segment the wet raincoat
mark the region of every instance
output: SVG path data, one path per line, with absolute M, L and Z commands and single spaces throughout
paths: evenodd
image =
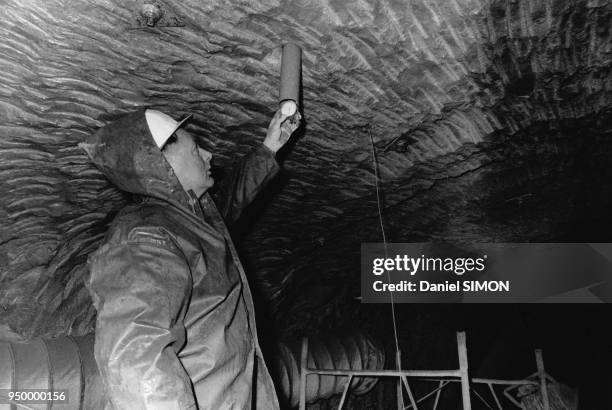
M 279 169 L 273 155 L 264 145 L 244 157 L 234 168 L 219 188 L 219 197 L 215 204 L 207 192 L 199 201 L 192 192 L 186 193 L 151 136 L 143 110 L 126 116 L 98 131 L 90 141 L 80 144 L 94 163 L 119 189 L 142 196 L 143 202 L 126 207 L 116 216 L 102 246 L 89 258 L 90 276 L 87 285 L 97 310 L 95 357 L 114 409 L 149 409 L 278 409 L 276 394 L 257 340 L 253 303 L 245 275 L 225 224 L 236 219 L 244 208 Z

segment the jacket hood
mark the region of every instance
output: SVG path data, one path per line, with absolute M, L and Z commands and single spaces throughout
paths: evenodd
M 79 147 L 83 149 L 97 168 L 119 189 L 130 193 L 157 198 L 189 207 L 189 197 L 183 188 L 173 170 L 156 144 L 148 126 L 145 115 L 145 109 L 124 116 L 116 121 L 101 128 L 86 142 L 80 143 Z

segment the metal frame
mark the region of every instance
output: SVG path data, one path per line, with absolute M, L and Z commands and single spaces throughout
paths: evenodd
M 455 370 L 362 370 L 340 369 L 333 370 L 329 369 L 316 369 L 308 368 L 307 364 L 308 352 L 308 338 L 302 339 L 302 345 L 300 366 L 301 370 L 300 375 L 300 399 L 299 410 L 306 410 L 306 380 L 309 374 L 340 376 L 348 376 L 348 381 L 345 387 L 338 409 L 342 409 L 346 400 L 349 387 L 353 377 L 399 377 L 410 397 L 411 404 L 408 408 L 412 407 L 416 410 L 418 410 L 417 403 L 410 389 L 407 377 L 420 378 L 450 378 L 454 381 L 461 382 L 462 388 L 463 410 L 471 410 L 470 393 L 466 341 L 465 332 L 457 332 L 458 353 L 460 368 Z
M 466 339 L 465 332 L 457 332 L 457 344 L 459 363 L 459 369 L 451 370 L 362 370 L 340 369 L 316 369 L 308 367 L 308 338 L 303 338 L 302 342 L 300 366 L 300 387 L 299 410 L 306 410 L 306 383 L 308 375 L 312 374 L 334 376 L 348 376 L 337 410 L 342 410 L 345 404 L 353 377 L 398 377 L 398 410 L 418 409 L 418 404 L 436 394 L 432 409 L 437 410 L 440 394 L 443 388 L 452 383 L 461 383 L 462 395 L 462 410 L 471 410 L 471 390 L 488 408 L 494 409 L 471 385 L 482 384 L 487 385 L 498 410 L 504 410 L 493 386 L 497 385 L 508 386 L 502 391 L 507 400 L 519 408 L 524 409 L 523 405 L 510 394 L 511 390 L 526 385 L 533 385 L 538 386 L 543 399 L 544 410 L 550 410 L 549 398 L 546 383 L 547 379 L 556 384 L 558 383 L 545 372 L 542 352 L 539 348 L 535 350 L 537 372 L 522 380 L 510 380 L 479 378 L 469 379 Z M 416 400 L 408 382 L 408 377 L 414 378 L 418 380 L 437 382 L 439 386 Z M 403 390 L 408 393 L 410 404 L 404 406 Z M 400 369 L 400 352 L 397 352 L 396 360 Z M 534 376 L 538 376 L 538 381 L 533 380 Z

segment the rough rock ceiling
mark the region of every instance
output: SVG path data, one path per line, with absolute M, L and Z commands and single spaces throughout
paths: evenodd
M 86 255 L 95 248 L 112 216 L 125 202 L 75 146 L 103 124 L 137 107 L 150 106 L 175 114 L 196 113 L 189 130 L 202 137 L 215 153 L 220 168 L 261 141 L 276 104 L 281 43 L 293 40 L 303 47 L 303 109 L 307 125 L 284 157 L 284 176 L 253 209 L 237 230 L 245 260 L 280 326 L 288 329 L 305 311 L 317 309 L 323 319 L 333 314 L 334 306 L 359 295 L 359 244 L 380 241 L 370 135 L 376 145 L 388 241 L 446 240 L 509 241 L 559 240 L 588 236 L 589 227 L 603 226 L 611 202 L 612 6 L 608 0 L 344 0 L 162 1 L 163 23 L 181 27 L 139 27 L 140 1 L 5 0 L 0 10 L 0 111 L 3 120 L 0 126 L 0 284 L 1 322 L 24 336 L 90 332 L 94 313 L 82 283 Z

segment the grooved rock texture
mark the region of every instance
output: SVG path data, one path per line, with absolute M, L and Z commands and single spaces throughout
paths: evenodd
M 283 333 L 299 333 L 304 326 L 320 327 L 324 321 L 340 321 L 359 292 L 359 252 L 361 243 L 382 241 L 376 198 L 372 145 L 376 148 L 386 240 L 398 242 L 445 239 L 472 241 L 606 240 L 612 194 L 610 164 L 612 144 L 612 5 L 607 0 L 290 0 L 159 1 L 164 14 L 155 27 L 148 27 L 140 14 L 142 1 L 5 0 L 0 8 L 0 225 L 0 326 L 23 336 L 90 333 L 95 313 L 83 284 L 87 254 L 95 249 L 114 213 L 130 200 L 110 186 L 75 145 L 102 125 L 137 107 L 148 106 L 179 116 L 192 111 L 195 117 L 188 129 L 206 141 L 220 169 L 261 142 L 276 105 L 281 43 L 292 40 L 303 48 L 303 109 L 306 125 L 283 155 L 285 174 L 255 205 L 236 230 L 246 264 L 271 315 Z

